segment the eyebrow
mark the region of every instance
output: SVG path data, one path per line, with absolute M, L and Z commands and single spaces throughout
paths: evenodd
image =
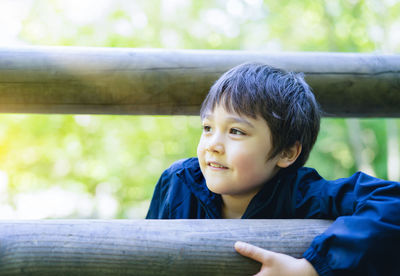
M 253 124 L 252 124 L 247 120 L 244 119 L 240 117 L 234 116 L 231 116 L 227 117 L 226 121 L 231 122 L 246 124 L 248 126 L 252 128 L 255 128 Z M 206 119 L 213 120 L 213 116 L 210 114 L 206 114 L 204 117 L 204 119 Z

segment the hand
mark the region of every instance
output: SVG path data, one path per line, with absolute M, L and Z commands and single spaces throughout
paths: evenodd
M 305 259 L 297 259 L 288 255 L 278 253 L 262 249 L 262 248 L 243 242 L 235 242 L 235 248 L 237 252 L 244 256 L 252 259 L 261 263 L 262 263 L 261 271 L 254 276 L 266 276 L 270 275 L 277 276 L 277 275 L 292 276 L 298 275 L 299 276 L 319 276 L 311 264 Z

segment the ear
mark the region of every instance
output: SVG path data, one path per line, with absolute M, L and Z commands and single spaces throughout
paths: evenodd
M 299 141 L 296 141 L 294 145 L 291 147 L 282 151 L 280 154 L 280 157 L 277 163 L 277 166 L 281 168 L 286 168 L 293 164 L 296 161 L 300 154 L 302 149 L 302 146 Z

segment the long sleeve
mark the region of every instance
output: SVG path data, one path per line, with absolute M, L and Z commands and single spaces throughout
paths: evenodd
M 336 219 L 332 225 L 322 234 L 314 239 L 309 249 L 304 253 L 304 257 L 312 264 L 320 275 L 400 275 L 400 268 L 399 264 L 400 256 L 398 252 L 400 245 L 400 183 L 381 180 L 362 173 L 356 173 L 352 177 L 331 181 L 324 180 L 314 171 L 298 182 L 297 215 L 306 218 L 315 218 Z

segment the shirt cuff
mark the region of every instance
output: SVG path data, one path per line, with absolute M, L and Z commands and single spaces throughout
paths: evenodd
M 317 272 L 319 276 L 334 276 L 333 272 L 332 271 L 328 265 L 328 263 L 325 258 L 322 257 L 318 255 L 312 247 L 309 247 L 305 253 L 303 255 L 304 258 L 312 264 L 314 268 Z

